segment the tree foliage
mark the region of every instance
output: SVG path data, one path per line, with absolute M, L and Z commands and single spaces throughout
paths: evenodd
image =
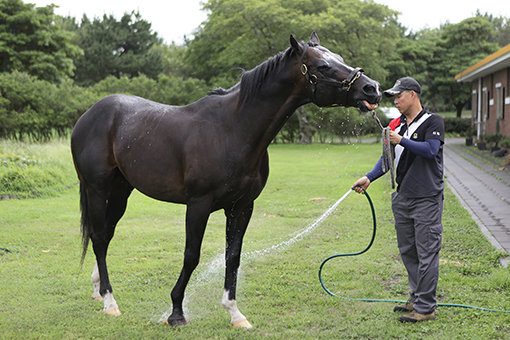
M 461 117 L 462 109 L 471 97 L 471 88 L 469 84 L 459 83 L 455 80 L 454 76 L 484 58 L 488 55 L 496 51 L 499 47 L 496 43 L 490 41 L 490 37 L 494 35 L 494 27 L 487 19 L 480 16 L 466 19 L 458 24 L 444 26 L 441 33 L 434 50 L 434 54 L 430 65 L 427 71 L 428 81 L 430 88 L 429 97 L 434 96 L 437 104 L 446 107 L 455 107 L 458 117 Z M 437 97 L 442 98 L 442 102 L 438 102 Z
M 241 0 L 211 0 L 203 6 L 210 12 L 208 20 L 200 27 L 194 39 L 190 42 L 187 57 L 195 76 L 212 83 L 218 78 L 229 79 L 233 82 L 237 79 L 242 69 L 250 69 L 271 56 L 287 48 L 289 35 L 293 34 L 300 39 L 307 39 L 312 31 L 316 31 L 321 39 L 322 44 L 334 52 L 343 56 L 347 63 L 354 65 L 362 65 L 370 76 L 377 79 L 384 79 L 388 74 L 380 61 L 394 53 L 394 42 L 399 33 L 396 18 L 396 13 L 385 6 L 374 3 L 355 0 L 323 0 L 319 1 L 303 0 L 296 1 L 284 0 L 245 1 Z
M 489 14 L 482 14 L 478 11 L 476 14 L 477 18 L 479 16 L 484 18 L 491 22 L 494 28 L 493 33 L 489 39 L 489 41 L 497 44 L 502 47 L 510 44 L 510 18 L 502 17 L 501 16 L 497 17 Z
M 56 23 L 53 5 L 34 8 L 34 4 L 25 4 L 20 0 L 0 0 L 0 70 L 5 73 L 14 71 L 25 72 L 40 79 L 56 83 L 73 74 L 74 67 L 73 60 L 82 52 L 78 47 L 70 43 L 70 37 L 69 33 L 61 29 Z
M 370 1 L 348 0 L 264 0 L 249 1 L 237 0 L 209 0 L 204 6 L 210 13 L 208 20 L 199 28 L 195 37 L 188 45 L 187 61 L 192 67 L 193 75 L 215 86 L 228 87 L 236 83 L 243 70 L 250 69 L 279 52 L 288 48 L 290 33 L 305 41 L 313 31 L 318 33 L 322 44 L 332 51 L 339 54 L 352 66 L 362 66 L 368 76 L 384 82 L 389 73 L 382 61 L 386 58 L 397 58 L 395 50 L 395 42 L 402 31 L 396 19 L 396 12 L 383 5 Z M 312 116 L 300 115 L 303 120 L 299 125 L 296 119 L 289 119 L 279 138 L 285 141 L 296 141 L 299 137 L 299 127 L 310 126 L 304 122 L 309 120 L 313 125 L 316 120 L 317 110 L 311 106 L 307 111 Z M 353 124 L 348 124 L 347 119 L 356 120 L 349 109 L 336 108 L 336 116 L 330 119 L 343 119 L 344 132 Z M 344 134 L 330 129 L 329 133 L 345 138 Z M 316 131 L 322 132 L 318 125 L 332 127 L 332 124 L 316 124 Z
M 76 121 L 90 106 L 101 98 L 114 93 L 121 93 L 140 96 L 156 101 L 173 105 L 185 105 L 206 95 L 208 89 L 204 81 L 190 78 L 186 79 L 161 74 L 156 81 L 143 75 L 134 78 L 110 76 L 91 87 L 85 88 L 74 84 L 70 78 L 57 85 L 41 80 L 25 73 L 15 71 L 11 73 L 0 73 L 0 134 L 0 138 L 41 141 L 50 139 L 55 133 L 64 137 L 74 125 Z
M 459 118 L 462 110 L 472 97 L 469 84 L 459 83 L 454 79 L 455 75 L 466 69 L 495 51 L 500 47 L 496 42 L 499 36 L 496 23 L 505 22 L 496 20 L 492 23 L 490 17 L 478 15 L 467 19 L 457 24 L 447 24 L 437 29 L 425 29 L 418 32 L 402 36 L 397 43 L 397 57 L 388 61 L 388 67 L 393 81 L 404 76 L 411 76 L 420 82 L 422 86 L 422 100 L 427 108 L 437 111 L 456 111 Z M 390 87 L 391 83 L 386 83 L 385 88 Z
M 161 42 L 156 33 L 152 32 L 150 23 L 142 19 L 138 12 L 124 14 L 118 22 L 112 15 L 104 15 L 102 19 L 96 18 L 90 20 L 84 16 L 78 29 L 79 45 L 85 53 L 75 61 L 77 69 L 75 79 L 81 85 L 91 85 L 100 81 L 110 75 L 118 77 L 124 76 L 133 77 L 144 74 L 151 78 L 155 79 L 162 70 L 161 54 L 151 48 Z
M 98 98 L 87 90 L 74 84 L 69 79 L 57 85 L 39 79 L 26 73 L 15 71 L 11 73 L 0 73 L 0 118 L 0 138 L 6 138 L 22 140 L 28 139 L 40 141 L 49 139 L 55 132 L 61 135 L 65 135 L 84 111 L 95 102 Z
M 322 45 L 342 56 L 348 65 L 363 67 L 367 75 L 379 81 L 383 89 L 391 87 L 396 79 L 411 75 L 422 84 L 424 106 L 435 111 L 460 111 L 470 99 L 469 85 L 456 83 L 454 76 L 509 42 L 510 22 L 508 18 L 478 14 L 457 24 L 445 24 L 439 28 L 407 33 L 407 29 L 399 23 L 396 11 L 370 0 L 205 0 L 202 7 L 209 12 L 208 19 L 197 29 L 194 38 L 181 45 L 164 45 L 147 21 L 137 12 L 126 13 L 118 20 L 111 16 L 91 19 L 84 16 L 78 24 L 75 18 L 54 15 L 54 6 L 39 7 L 16 0 L 0 0 L 0 138 L 45 139 L 54 134 L 65 134 L 84 111 L 101 97 L 114 93 L 133 94 L 170 105 L 185 105 L 204 96 L 209 88 L 231 86 L 238 81 L 243 70 L 250 69 L 288 47 L 290 34 L 306 41 L 312 31 L 318 32 Z M 321 109 L 309 104 L 301 112 L 290 119 L 278 137 L 278 141 L 297 141 L 301 130 L 308 129 L 308 137 L 315 132 L 321 141 L 334 139 L 348 140 L 361 134 L 375 132 L 377 128 L 370 117 L 358 114 L 357 110 L 341 108 Z
M 143 97 L 154 101 L 171 105 L 186 105 L 203 97 L 207 94 L 208 88 L 204 81 L 192 78 L 184 79 L 180 77 L 170 76 L 162 74 L 155 80 L 143 75 L 130 79 L 126 75 L 119 78 L 112 76 L 108 77 L 91 87 L 90 89 L 100 97 L 115 93 L 121 93 Z
M 422 85 L 423 93 L 428 93 L 428 84 L 426 81 L 430 66 L 433 62 L 434 51 L 439 38 L 439 30 L 424 30 L 422 31 L 398 38 L 396 42 L 396 53 L 386 60 L 386 67 L 389 75 L 386 81 L 381 84 L 385 89 L 392 87 L 395 81 L 400 78 L 406 76 L 411 76 L 417 80 Z

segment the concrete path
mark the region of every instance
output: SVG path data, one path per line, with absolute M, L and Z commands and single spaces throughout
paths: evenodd
M 484 154 L 473 147 L 466 147 L 463 139 L 446 139 L 444 153 L 445 181 L 474 219 L 483 233 L 495 248 L 508 252 L 509 256 L 500 260 L 501 264 L 506 267 L 510 262 L 510 169 L 502 167 L 485 158 Z

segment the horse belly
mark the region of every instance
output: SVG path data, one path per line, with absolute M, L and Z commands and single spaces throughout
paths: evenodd
M 118 167 L 128 182 L 136 189 L 148 196 L 159 200 L 177 203 L 185 203 L 185 194 L 181 163 L 175 152 L 172 152 L 172 147 L 168 146 L 164 152 L 159 148 L 155 148 L 151 144 L 147 144 L 142 141 L 131 144 L 121 144 L 115 148 L 115 153 Z

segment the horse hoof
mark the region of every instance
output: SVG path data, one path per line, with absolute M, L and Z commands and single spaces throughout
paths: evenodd
M 113 307 L 115 308 L 112 308 L 104 310 L 102 311 L 106 314 L 116 316 L 120 316 L 121 314 L 120 309 L 117 307 Z
M 233 327 L 239 327 L 249 329 L 253 327 L 246 318 L 242 320 L 238 321 L 232 324 Z
M 183 317 L 184 318 L 171 319 L 167 319 L 166 322 L 162 322 L 168 324 L 174 327 L 183 326 L 184 326 L 188 324 L 188 321 Z

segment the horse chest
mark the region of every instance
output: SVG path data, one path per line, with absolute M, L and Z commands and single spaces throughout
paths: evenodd
M 266 183 L 268 175 L 267 165 L 265 162 L 261 162 L 255 166 L 247 167 L 240 167 L 233 171 L 232 169 L 224 170 L 229 175 L 223 179 L 222 183 L 218 183 L 217 197 L 219 201 L 226 202 L 236 201 L 241 199 L 243 200 L 252 201 L 260 195 Z

